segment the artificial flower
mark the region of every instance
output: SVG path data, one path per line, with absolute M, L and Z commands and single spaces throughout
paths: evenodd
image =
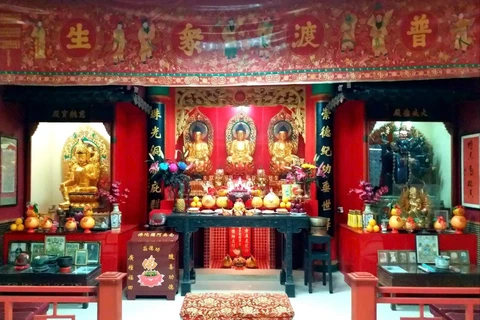
M 187 164 L 185 162 L 181 161 L 179 162 L 178 163 L 178 169 L 183 170 L 181 171 L 185 171 L 187 168 Z
M 169 167 L 168 163 L 164 162 L 159 165 L 159 166 L 161 170 L 166 171 L 170 168 Z
M 359 184 L 359 188 L 351 189 L 349 193 L 353 193 L 358 194 L 360 199 L 365 203 L 368 204 L 372 204 L 376 203 L 380 201 L 382 195 L 388 192 L 388 188 L 387 186 L 375 187 L 369 182 L 362 180 L 361 180 Z
M 176 173 L 178 171 L 178 167 L 176 163 L 171 163 L 169 166 L 169 171 L 173 173 Z

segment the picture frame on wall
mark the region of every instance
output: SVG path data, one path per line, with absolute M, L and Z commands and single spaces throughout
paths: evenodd
M 108 213 L 103 214 L 101 213 L 97 213 L 92 216 L 95 222 L 95 224 L 92 230 L 99 231 L 104 231 L 109 230 L 111 229 L 110 218 L 110 214 Z
M 85 242 L 84 245 L 84 249 L 86 249 L 88 253 L 87 258 L 87 264 L 90 265 L 96 265 L 100 263 L 100 243 L 98 242 Z
M 388 264 L 388 252 L 383 250 L 379 250 L 378 253 L 378 263 L 382 265 L 384 264 Z
M 473 208 L 480 209 L 480 133 L 466 135 L 461 137 L 461 198 L 463 206 Z
M 434 234 L 416 234 L 416 249 L 417 263 L 424 264 L 422 263 L 429 264 L 435 264 L 435 259 L 439 254 L 438 235 Z
M 45 236 L 45 255 L 64 256 L 65 254 L 66 244 L 66 240 L 65 236 Z
M 13 137 L 2 135 L 0 135 L 0 207 L 5 206 L 14 206 L 18 204 L 18 140 Z
M 68 242 L 66 243 L 65 252 L 65 256 L 70 256 L 73 258 L 75 258 L 75 252 L 80 249 L 80 245 L 82 245 L 78 242 Z
M 24 252 L 28 253 L 27 248 L 27 243 L 23 242 L 10 242 L 9 246 L 8 263 L 14 263 L 16 259 L 16 258 L 20 253 L 24 253 Z
M 87 259 L 88 253 L 87 255 L 87 250 L 83 249 L 80 249 L 75 251 L 74 264 L 77 266 L 86 266 L 87 264 Z
M 40 256 L 45 254 L 45 243 L 41 242 L 32 242 L 30 245 L 30 257 L 32 261 L 35 257 Z

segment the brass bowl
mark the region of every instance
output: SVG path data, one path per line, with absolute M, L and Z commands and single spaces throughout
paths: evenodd
M 321 217 L 310 217 L 310 222 L 311 226 L 316 227 L 327 227 L 329 222 L 329 218 Z
M 316 236 L 326 236 L 327 234 L 328 228 L 326 227 L 311 227 L 310 230 L 310 234 Z

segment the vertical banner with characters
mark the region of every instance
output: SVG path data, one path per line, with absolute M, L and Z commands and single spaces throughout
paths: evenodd
M 245 228 L 239 227 L 237 228 L 229 228 L 229 232 L 230 236 L 229 241 L 229 252 L 230 256 L 235 257 L 239 255 L 246 258 L 251 256 L 251 228 Z M 238 255 L 237 250 L 240 250 L 240 253 Z
M 160 163 L 164 160 L 164 156 L 163 152 L 164 148 L 164 134 L 165 128 L 164 119 L 165 105 L 162 103 L 157 103 L 148 116 L 148 146 L 150 155 L 153 157 L 153 161 L 160 161 Z M 148 206 L 150 210 L 156 209 L 160 209 L 160 201 L 162 197 L 162 191 L 161 184 L 156 181 L 148 181 Z
M 330 219 L 332 227 L 334 225 L 333 192 L 333 177 L 332 173 L 333 159 L 333 126 L 333 115 L 330 109 L 326 108 L 328 102 L 324 101 L 317 101 L 316 106 L 317 132 L 316 154 L 317 158 L 316 165 L 320 167 L 324 174 L 324 176 L 318 178 L 317 198 L 320 206 L 319 215 Z M 329 228 L 329 234 L 333 236 L 334 228 Z

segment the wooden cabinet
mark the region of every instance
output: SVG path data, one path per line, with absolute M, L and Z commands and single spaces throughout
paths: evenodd
M 165 296 L 169 300 L 174 300 L 178 289 L 179 268 L 178 263 L 179 244 L 177 233 L 168 232 L 136 231 L 133 235 L 127 246 L 127 299 L 134 299 L 138 296 Z

